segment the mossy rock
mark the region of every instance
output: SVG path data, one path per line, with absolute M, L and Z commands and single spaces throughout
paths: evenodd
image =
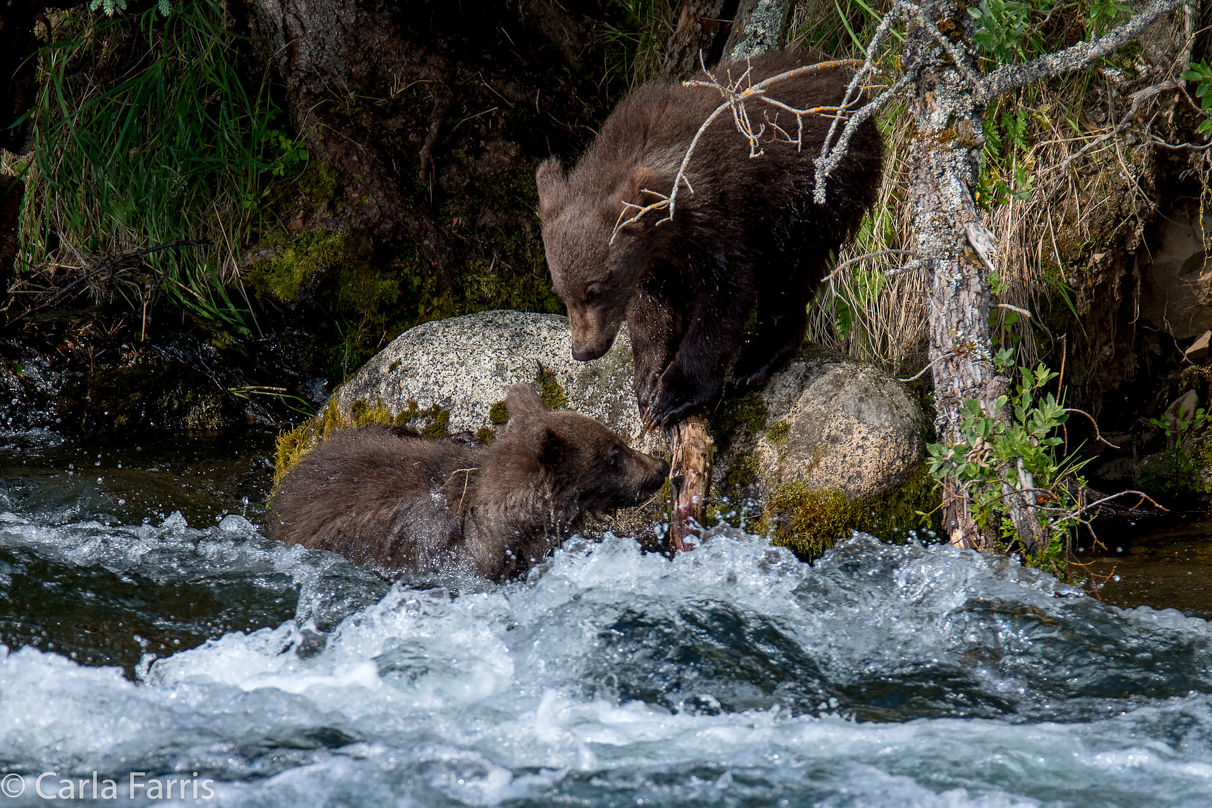
M 923 458 L 928 421 L 900 384 L 875 367 L 808 345 L 777 372 L 762 391 L 726 398 L 709 418 L 717 451 L 713 487 L 716 494 L 730 498 L 747 497 L 769 501 L 782 486 L 800 482 L 810 490 L 842 492 L 853 501 L 886 493 L 910 478 Z
M 424 437 L 432 438 L 445 437 L 448 433 L 449 413 L 435 407 L 420 409 L 414 400 L 400 412 L 392 412 L 379 401 L 370 402 L 359 400 L 353 403 L 347 412 L 337 406 L 335 399 L 330 399 L 318 413 L 298 426 L 279 435 L 276 441 L 274 487 L 278 485 L 288 472 L 308 453 L 337 431 L 374 424 L 390 426 Z
M 770 537 L 774 544 L 786 546 L 803 559 L 810 561 L 820 557 L 838 541 L 857 530 L 894 543 L 903 542 L 917 530 L 932 536 L 939 528 L 940 491 L 923 464 L 911 477 L 887 493 L 855 499 L 836 489 L 812 489 L 800 481 L 781 485 L 766 503 L 756 530 Z
M 412 402 L 422 409 L 436 407 L 446 412 L 448 432 L 474 434 L 506 424 L 508 414 L 503 399 L 507 386 L 519 382 L 531 384 L 550 409 L 572 409 L 598 419 L 643 451 L 660 447 L 656 437 L 643 431 L 631 391 L 631 349 L 625 331 L 605 357 L 589 364 L 572 360 L 567 320 L 560 316 L 507 311 L 489 311 L 422 324 L 404 333 L 364 365 L 333 397 L 344 413 L 357 401 L 379 401 L 393 414 L 406 411 Z

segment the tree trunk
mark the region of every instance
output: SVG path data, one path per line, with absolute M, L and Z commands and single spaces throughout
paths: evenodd
M 734 19 L 724 50 L 730 61 L 737 61 L 781 48 L 784 41 L 784 35 L 792 13 L 794 4 L 791 0 L 743 0 Z
M 977 180 L 978 152 L 982 139 L 982 109 L 977 106 L 969 76 L 976 76 L 976 66 L 969 62 L 963 74 L 953 60 L 967 51 L 946 52 L 927 35 L 910 36 L 910 42 L 931 42 L 921 53 L 910 55 L 923 60 L 923 78 L 911 106 L 917 132 L 910 148 L 910 198 L 918 255 L 932 277 L 929 317 L 929 357 L 933 374 L 938 440 L 951 445 L 968 442 L 961 430 L 964 399 L 977 401 L 988 416 L 996 413 L 996 401 L 1008 388 L 1008 379 L 997 374 L 993 364 L 989 316 L 991 297 L 987 270 L 975 251 L 969 248 L 969 233 L 985 231 L 977 215 L 971 189 Z M 964 548 L 996 550 L 996 534 L 983 532 L 973 517 L 971 497 L 952 476 L 943 480 L 943 527 L 951 543 Z M 1013 469 L 1003 468 L 1002 504 L 1028 553 L 1040 542 L 1040 529 L 1032 507 L 1029 481 Z M 959 17 L 965 11 L 951 0 L 941 0 L 930 15 L 940 30 L 963 30 L 967 22 Z
M 683 79 L 700 68 L 700 53 L 706 65 L 711 66 L 718 57 L 714 45 L 724 26 L 723 15 L 726 0 L 682 0 L 677 26 L 664 47 L 660 76 L 667 79 Z
M 966 97 L 947 88 L 947 81 L 956 75 L 941 74 L 938 93 L 919 96 L 911 108 L 919 131 L 910 148 L 911 181 L 910 198 L 918 255 L 932 277 L 930 305 L 929 357 L 933 370 L 938 438 L 945 443 L 961 442 L 961 406 L 963 399 L 977 399 L 988 412 L 1004 384 L 994 376 L 991 360 L 988 317 L 990 293 L 982 266 L 966 255 L 962 235 L 966 221 L 976 216 L 969 189 L 977 170 L 971 149 L 961 145 L 948 133 L 958 122 L 978 120 Z M 973 519 L 967 497 L 954 479 L 944 480 L 943 525 L 952 543 L 973 548 L 980 533 Z

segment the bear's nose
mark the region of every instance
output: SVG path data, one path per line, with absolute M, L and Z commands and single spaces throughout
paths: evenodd
M 572 355 L 575 361 L 590 361 L 598 358 L 604 354 L 605 350 L 591 348 L 573 343 L 572 348 Z

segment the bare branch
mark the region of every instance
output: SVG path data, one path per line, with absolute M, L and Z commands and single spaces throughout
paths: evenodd
M 1082 509 L 1083 513 L 1102 504 L 1123 496 L 1136 495 L 1138 499 L 1137 503 L 1129 508 L 1132 510 L 1138 509 L 1145 500 L 1163 512 L 1169 512 L 1169 510 L 1155 501 L 1149 496 L 1143 492 L 1138 490 L 1128 490 L 1107 496 L 1086 505 Z
M 836 275 L 851 265 L 870 259 L 896 254 L 916 256 L 916 252 L 912 250 L 890 248 L 873 252 L 866 253 L 849 259 L 839 264 L 829 273 L 822 278 L 822 282 L 831 282 Z M 904 266 L 887 270 L 885 274 L 899 274 L 907 269 Z
M 1139 90 L 1130 96 L 1132 103 L 1130 108 L 1112 128 L 1086 144 L 1080 149 L 1067 157 L 1057 167 L 1058 171 L 1066 170 L 1071 163 L 1095 147 L 1114 137 L 1130 125 L 1144 101 L 1152 98 L 1167 90 L 1182 89 L 1182 79 L 1170 79 Z M 1150 135 L 1151 142 L 1165 147 L 1176 148 L 1164 141 Z
M 822 144 L 821 154 L 816 160 L 816 174 L 814 180 L 814 202 L 820 206 L 826 203 L 825 183 L 830 174 L 835 170 L 848 146 L 850 138 L 858 125 L 904 89 L 912 80 L 909 74 L 916 76 L 916 69 L 909 71 L 890 87 L 853 114 L 842 131 L 839 141 L 833 146 L 839 122 L 834 120 Z M 850 81 L 843 99 L 842 106 L 847 109 L 860 98 L 865 90 L 867 77 L 876 71 L 874 57 L 896 22 L 911 12 L 920 12 L 919 6 L 906 0 L 896 0 L 880 22 L 866 49 L 864 60 Z M 858 123 L 854 120 L 857 115 Z
M 760 155 L 760 144 L 757 140 L 764 128 L 754 133 L 744 106 L 746 99 L 763 98 L 766 87 L 777 82 L 818 71 L 847 67 L 856 67 L 861 64 L 858 60 L 845 59 L 827 61 L 799 67 L 773 76 L 743 89 L 739 89 L 750 73 L 749 69 L 729 84 L 722 83 L 708 72 L 711 81 L 693 80 L 684 82 L 684 87 L 704 86 L 717 88 L 725 99 L 702 123 L 692 139 L 675 176 L 672 190 L 667 196 L 648 189 L 642 191 L 659 196 L 658 201 L 645 205 L 625 201 L 608 243 L 612 242 L 622 228 L 637 222 L 650 211 L 667 210 L 666 216 L 658 221 L 658 225 L 673 218 L 676 210 L 677 198 L 683 183 L 692 195 L 694 191 L 687 176 L 687 168 L 700 140 L 713 121 L 726 111 L 731 111 L 738 129 L 749 139 L 751 156 Z M 837 107 L 820 107 L 804 110 L 802 114 L 819 114 L 842 111 Z M 623 219 L 630 210 L 637 212 L 629 218 Z M 780 104 L 794 112 L 798 111 Z
M 814 179 L 814 203 L 820 205 L 826 204 L 826 185 L 828 178 L 841 162 L 848 148 L 850 139 L 857 128 L 883 106 L 897 97 L 902 91 L 917 79 L 918 71 L 914 68 L 900 77 L 894 84 L 871 101 L 850 115 L 835 146 L 829 147 L 828 137 L 823 145 L 821 155 L 815 159 L 816 171 Z
M 1091 423 L 1095 431 L 1095 439 L 1113 449 L 1119 449 L 1120 447 L 1113 444 L 1103 438 L 1100 431 L 1097 423 L 1093 417 L 1088 413 L 1080 409 L 1071 407 L 1064 410 L 1068 413 L 1076 413 L 1085 416 Z
M 986 76 L 979 84 L 976 94 L 978 105 L 985 105 L 1007 91 L 1044 78 L 1054 77 L 1085 68 L 1098 59 L 1137 39 L 1141 33 L 1163 15 L 1192 0 L 1150 0 L 1148 5 L 1126 22 L 1096 40 L 1082 42 L 1058 52 L 1046 54 L 1025 63 L 1002 66 Z

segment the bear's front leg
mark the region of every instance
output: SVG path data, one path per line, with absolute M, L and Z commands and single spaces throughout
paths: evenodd
M 633 388 L 641 417 L 649 409 L 656 397 L 662 373 L 669 364 L 678 336 L 677 315 L 668 303 L 655 297 L 647 289 L 640 289 L 628 304 L 627 317 L 629 336 L 632 344 L 634 369 Z
M 688 327 L 672 361 L 662 374 L 656 399 L 642 414 L 646 427 L 667 426 L 697 412 L 703 412 L 719 398 L 731 363 L 739 349 L 745 322 L 755 302 L 756 295 L 747 285 L 722 284 L 703 292 L 695 299 Z
M 739 356 L 730 373 L 730 381 L 738 388 L 756 387 L 765 383 L 777 367 L 797 350 L 803 342 L 808 324 L 807 308 L 813 288 L 792 283 L 788 288 L 766 290 L 760 297 L 753 329 L 743 342 Z

